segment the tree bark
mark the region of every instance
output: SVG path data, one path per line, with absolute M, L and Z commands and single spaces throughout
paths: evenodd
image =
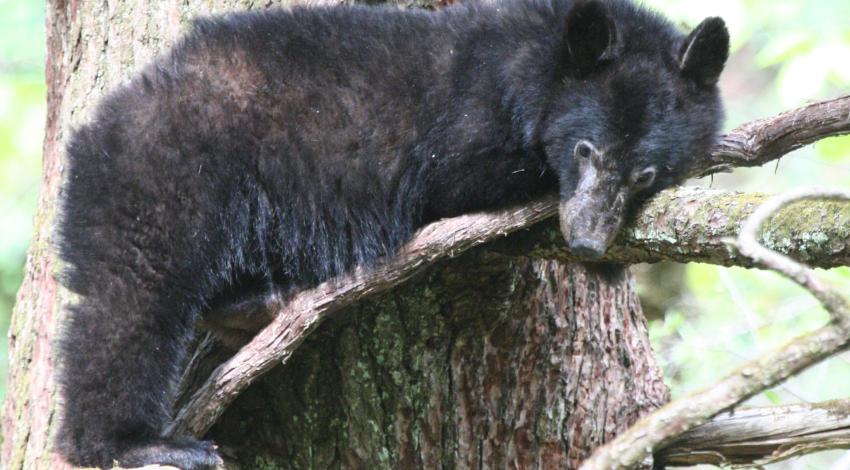
M 249 469 L 262 464 L 293 468 L 573 468 L 593 449 L 622 431 L 642 413 L 667 401 L 667 390 L 652 357 L 644 323 L 628 272 L 620 269 L 596 270 L 580 265 L 497 255 L 482 248 L 461 257 L 434 265 L 410 283 L 352 307 L 310 336 L 286 366 L 272 370 L 240 396 L 209 433 L 229 460 Z
M 762 193 L 744 193 L 688 187 L 681 187 L 663 191 L 645 204 L 625 227 L 601 260 L 605 262 L 628 264 L 664 261 L 701 262 L 725 266 L 753 266 L 753 261 L 730 249 L 727 242 L 738 234 L 743 223 L 770 196 Z M 764 243 L 766 247 L 815 267 L 827 268 L 850 265 L 850 205 L 840 201 L 799 201 L 792 206 L 784 208 L 766 222 L 763 229 Z M 552 215 L 549 219 L 494 242 L 492 248 L 507 254 L 525 255 L 569 261 L 575 259 L 568 251 L 554 216 L 556 211 L 555 202 L 539 201 L 532 205 L 534 222 L 542 215 Z M 529 225 L 510 219 L 510 227 Z M 490 224 L 499 228 L 499 222 Z

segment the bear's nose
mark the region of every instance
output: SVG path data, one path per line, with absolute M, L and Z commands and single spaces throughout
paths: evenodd
M 597 259 L 603 256 L 606 250 L 605 244 L 601 241 L 583 238 L 583 239 L 572 240 L 569 246 L 570 252 L 579 257 L 585 259 Z

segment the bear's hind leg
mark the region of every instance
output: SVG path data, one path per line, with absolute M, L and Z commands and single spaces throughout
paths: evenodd
M 180 370 L 184 367 L 187 347 L 191 339 L 197 314 L 190 297 L 176 289 L 152 290 L 141 282 L 123 282 L 114 280 L 96 290 L 91 290 L 80 303 L 70 308 L 59 345 L 60 353 L 59 381 L 63 400 L 63 415 L 57 442 L 60 452 L 76 465 L 110 468 L 116 462 L 122 466 L 142 466 L 152 464 L 168 464 L 191 470 L 210 468 L 220 460 L 212 444 L 188 438 L 166 438 L 162 434 L 172 419 L 172 407 Z

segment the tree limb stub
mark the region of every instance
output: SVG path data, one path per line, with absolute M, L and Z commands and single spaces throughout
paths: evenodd
M 664 466 L 686 466 L 702 464 L 727 465 L 763 465 L 806 454 L 829 449 L 850 448 L 850 399 L 810 404 L 799 404 L 771 407 L 745 408 L 720 414 L 708 422 L 676 437 L 668 446 L 654 453 L 654 461 Z
M 850 201 L 850 192 L 835 190 L 809 190 L 780 195 L 769 200 L 750 217 L 735 245 L 742 254 L 752 258 L 756 264 L 776 271 L 793 280 L 812 293 L 829 313 L 831 320 L 827 325 L 790 342 L 780 349 L 767 353 L 745 365 L 715 384 L 670 403 L 643 418 L 616 439 L 597 449 L 591 457 L 582 464 L 581 470 L 632 469 L 651 456 L 653 451 L 663 447 L 677 436 L 707 421 L 722 411 L 731 408 L 757 393 L 850 346 L 850 297 L 818 280 L 811 268 L 759 245 L 756 234 L 767 218 L 780 209 L 798 200 L 811 198 Z
M 217 368 L 208 380 L 178 413 L 167 433 L 203 435 L 232 401 L 260 375 L 276 365 L 287 361 L 305 338 L 326 317 L 368 295 L 389 289 L 401 283 L 429 264 L 446 257 L 454 256 L 473 246 L 490 241 L 553 216 L 557 210 L 557 200 L 551 196 L 525 206 L 487 214 L 474 214 L 437 222 L 422 229 L 395 257 L 367 273 L 359 270 L 298 294 L 277 315 L 275 320 L 229 360 Z M 789 151 L 823 137 L 850 132 L 850 95 L 742 126 L 723 138 L 706 163 L 694 171 L 693 175 L 704 175 L 733 166 L 752 166 L 780 157 L 782 151 Z M 811 127 L 823 125 L 823 132 L 800 130 L 800 121 Z M 740 142 L 742 151 L 736 153 L 731 142 Z M 646 251 L 657 260 L 659 256 L 651 250 Z M 846 243 L 843 248 L 829 248 L 847 251 Z M 819 120 L 818 113 L 828 116 Z M 631 231 L 635 236 L 642 232 Z

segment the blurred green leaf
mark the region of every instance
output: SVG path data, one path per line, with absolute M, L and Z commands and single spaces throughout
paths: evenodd
M 837 163 L 842 161 L 850 163 L 850 136 L 842 136 L 825 139 L 816 144 L 816 148 L 819 155 L 824 161 Z
M 776 392 L 772 390 L 768 390 L 763 393 L 763 394 L 771 404 L 776 405 L 780 405 L 783 401 L 780 395 Z

